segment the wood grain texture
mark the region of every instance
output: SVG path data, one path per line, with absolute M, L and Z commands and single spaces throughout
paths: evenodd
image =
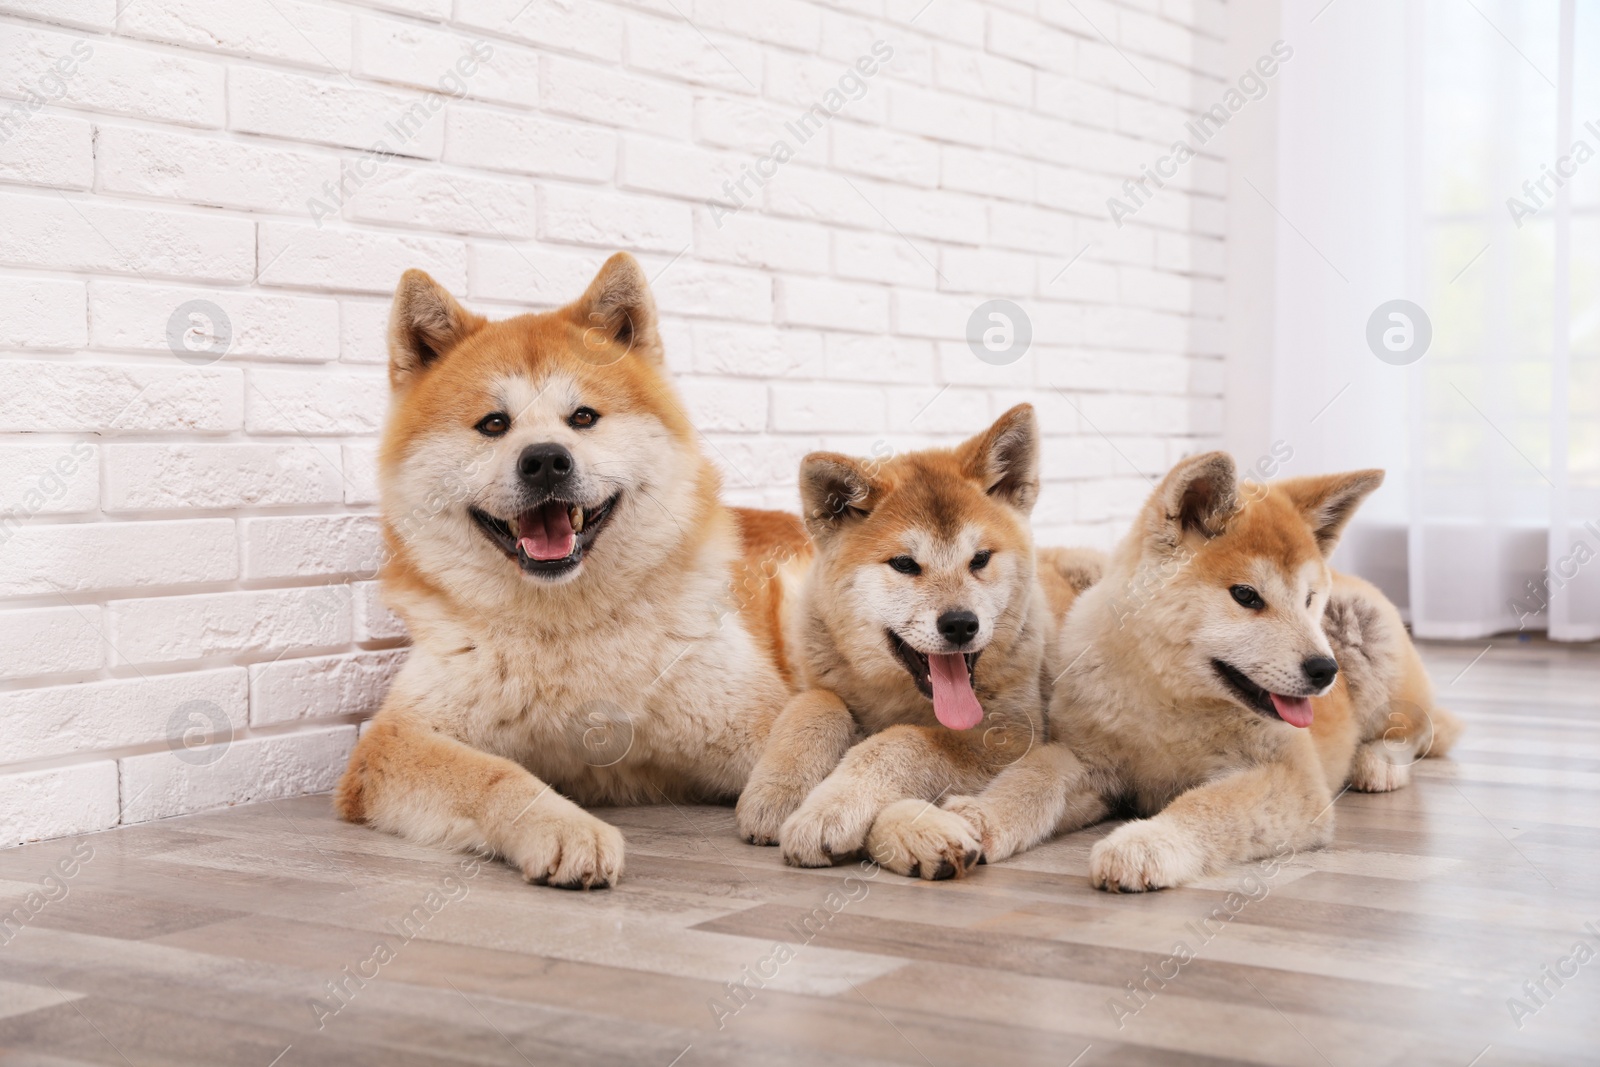
M 419 847 L 332 818 L 326 796 L 270 803 L 0 851 L 0 1042 L 0 1062 L 23 1065 L 586 1064 L 924 1064 L 1159 1065 L 1239 1063 L 1333 1067 L 1388 1064 L 1490 1067 L 1600 1063 L 1600 648 L 1509 642 L 1422 645 L 1443 703 L 1469 724 L 1452 758 L 1416 765 L 1410 789 L 1339 798 L 1335 845 L 1295 856 L 1273 874 L 1241 865 L 1185 889 L 1116 897 L 1087 886 L 1087 852 L 1114 824 L 1093 827 L 956 882 L 924 883 L 857 866 L 797 871 L 735 837 L 732 809 L 664 806 L 602 811 L 628 836 L 628 874 L 619 888 L 591 895 L 528 887 L 509 869 Z M 42 879 L 81 842 L 94 855 L 46 894 Z M 1570 956 L 1581 941 L 1596 955 L 1579 966 Z

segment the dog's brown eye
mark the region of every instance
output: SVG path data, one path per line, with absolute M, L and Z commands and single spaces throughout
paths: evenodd
M 476 424 L 476 429 L 485 436 L 494 437 L 502 436 L 509 430 L 510 422 L 509 416 L 501 412 L 496 412 L 486 416 Z
M 1306 600 L 1306 607 L 1309 608 L 1311 607 L 1313 600 L 1315 596 L 1315 592 L 1313 591 L 1308 593 Z
M 589 407 L 580 407 L 574 411 L 568 420 L 569 425 L 576 429 L 585 429 L 593 426 L 600 417 L 599 413 Z
M 970 564 L 970 568 L 974 571 L 982 570 L 989 563 L 992 556 L 992 550 L 980 550 L 973 558 Z
M 1259 610 L 1265 607 L 1264 601 L 1255 589 L 1247 585 L 1235 585 L 1230 588 L 1230 593 L 1238 604 L 1253 610 Z
M 897 572 L 909 575 L 917 575 L 921 573 L 921 567 L 911 556 L 903 555 L 894 557 L 887 561 L 888 565 Z

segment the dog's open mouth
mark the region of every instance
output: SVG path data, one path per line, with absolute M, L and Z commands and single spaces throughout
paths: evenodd
M 1257 684 L 1241 671 L 1221 659 L 1213 659 L 1212 665 L 1219 676 L 1246 706 L 1270 718 L 1279 719 L 1295 727 L 1304 728 L 1309 727 L 1313 720 L 1313 708 L 1309 698 L 1302 696 L 1289 696 L 1273 693 Z
M 526 573 L 546 577 L 560 576 L 576 568 L 610 517 L 621 493 L 595 507 L 585 508 L 571 501 L 553 499 L 517 514 L 513 520 L 504 520 L 470 507 L 470 514 L 482 532 Z
M 890 629 L 887 633 L 891 649 L 911 675 L 918 690 L 933 701 L 935 714 L 941 724 L 955 730 L 970 729 L 982 721 L 983 711 L 974 691 L 972 681 L 975 666 L 981 652 L 925 654 L 915 649 Z

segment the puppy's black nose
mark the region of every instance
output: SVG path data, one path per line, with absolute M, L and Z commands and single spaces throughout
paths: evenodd
M 553 492 L 564 483 L 573 470 L 574 463 L 572 455 L 566 447 L 556 443 L 541 443 L 527 446 L 521 453 L 518 460 L 518 471 L 522 479 L 532 488 Z
M 1338 668 L 1336 661 L 1329 657 L 1312 657 L 1305 659 L 1302 665 L 1306 677 L 1314 687 L 1321 689 L 1331 684 L 1337 674 Z
M 937 618 L 937 627 L 939 631 L 950 644 L 958 647 L 966 645 L 975 637 L 980 628 L 980 622 L 975 613 L 965 610 L 956 610 L 943 613 Z

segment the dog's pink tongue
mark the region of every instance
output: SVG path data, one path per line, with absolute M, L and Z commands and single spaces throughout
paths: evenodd
M 563 559 L 572 553 L 575 537 L 570 515 L 566 507 L 558 503 L 551 503 L 521 514 L 518 521 L 519 546 L 530 559 L 546 561 Z
M 1303 697 L 1289 697 L 1273 693 L 1271 697 L 1276 711 L 1283 720 L 1293 726 L 1300 728 L 1310 727 L 1313 720 L 1313 709 L 1310 699 Z
M 983 711 L 974 693 L 964 655 L 957 654 L 932 654 L 928 656 L 935 714 L 942 725 L 955 730 L 966 730 L 975 726 L 983 719 Z

